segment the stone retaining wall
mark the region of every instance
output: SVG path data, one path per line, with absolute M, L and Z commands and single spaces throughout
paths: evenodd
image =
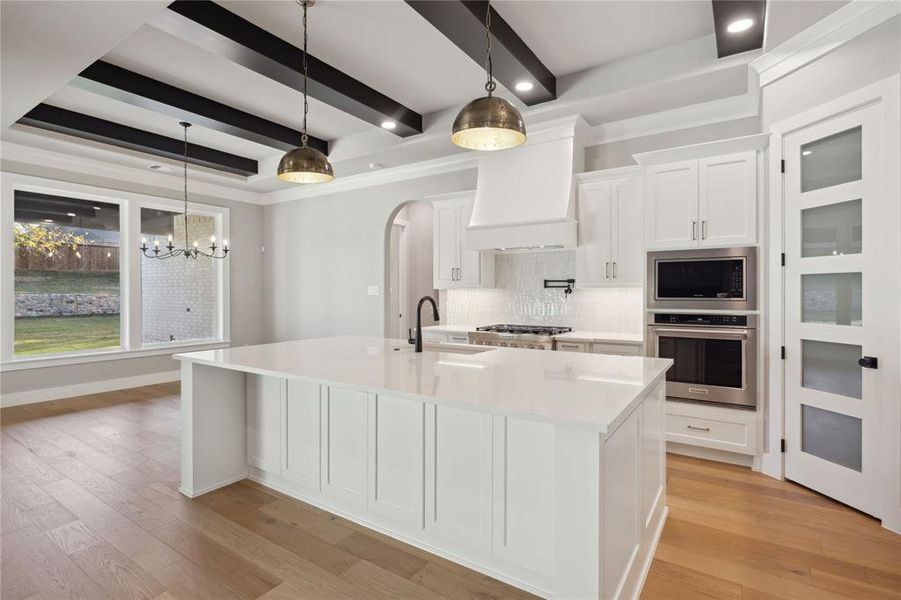
M 43 293 L 15 293 L 15 317 L 38 317 L 88 315 L 107 315 L 120 314 L 120 295 L 106 294 Z

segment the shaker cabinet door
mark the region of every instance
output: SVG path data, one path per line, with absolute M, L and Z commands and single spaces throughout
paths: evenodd
M 756 201 L 756 151 L 699 159 L 699 246 L 725 246 L 751 244 L 756 243 L 757 220 Z
M 611 279 L 614 286 L 642 286 L 643 261 L 642 224 L 642 183 L 639 177 L 611 181 L 610 190 L 612 224 L 610 232 L 611 248 Z
M 645 244 L 647 249 L 691 248 L 698 245 L 698 160 L 688 160 L 679 162 L 647 167 L 645 179 Z
M 607 285 L 611 280 L 611 245 L 612 213 L 609 180 L 582 183 L 578 188 L 579 244 L 576 251 L 576 285 L 587 287 L 597 287 Z

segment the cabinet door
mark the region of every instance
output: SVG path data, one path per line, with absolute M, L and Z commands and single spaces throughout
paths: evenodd
M 616 598 L 635 559 L 640 539 L 639 532 L 639 483 L 638 479 L 639 443 L 639 410 L 635 410 L 604 443 L 604 455 L 603 488 L 604 492 L 603 526 L 604 598 Z
M 374 512 L 419 528 L 423 528 L 424 458 L 424 402 L 380 394 L 370 398 L 369 426 L 369 509 Z
M 757 218 L 756 185 L 756 152 L 745 152 L 736 154 L 700 159 L 699 164 L 699 242 L 701 246 L 715 246 L 749 244 L 756 243 Z
M 322 445 L 321 449 L 322 489 L 324 493 L 365 506 L 367 471 L 366 457 L 367 451 L 367 393 L 329 386 L 323 405 L 322 416 Z
M 457 233 L 459 257 L 456 287 L 478 287 L 481 282 L 481 252 L 468 250 L 466 240 L 467 233 L 466 229 L 470 222 L 475 200 L 459 202 L 457 206 L 458 212 Z
M 610 230 L 611 250 L 611 282 L 617 286 L 642 286 L 643 263 L 642 258 L 642 211 L 641 178 L 634 177 L 612 181 L 610 185 L 610 196 L 612 215 L 612 226 Z
M 433 284 L 436 289 L 454 288 L 459 257 L 457 228 L 458 216 L 458 210 L 456 205 L 452 203 L 435 203 L 433 217 Z
M 282 414 L 284 450 L 282 456 L 282 476 L 315 491 L 320 490 L 320 384 L 293 380 L 287 382 L 287 390 Z
M 582 183 L 578 188 L 578 222 L 579 242 L 576 252 L 576 284 L 581 287 L 596 287 L 609 284 L 612 280 L 611 236 L 612 218 L 610 187 L 609 180 Z
M 276 377 L 257 375 L 248 375 L 247 390 L 247 424 L 248 428 L 247 439 L 248 463 L 260 470 L 275 474 L 280 474 L 281 426 L 281 410 L 285 380 Z
M 427 405 L 426 410 L 426 458 L 425 527 L 433 535 L 460 546 L 486 552 L 491 549 L 491 416 L 484 413 L 447 406 Z
M 645 240 L 647 249 L 688 248 L 698 246 L 698 160 L 690 160 L 662 165 L 647 166 L 645 180 Z

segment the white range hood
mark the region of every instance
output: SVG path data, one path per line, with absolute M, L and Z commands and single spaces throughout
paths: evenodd
M 510 150 L 484 154 L 479 161 L 476 197 L 471 219 L 467 229 L 466 242 L 469 250 L 510 250 L 528 248 L 575 247 L 577 242 L 577 223 L 575 216 L 573 185 L 573 174 L 584 170 L 584 145 L 577 134 L 578 126 L 585 123 L 581 118 L 569 119 L 568 125 L 532 134 L 525 145 Z

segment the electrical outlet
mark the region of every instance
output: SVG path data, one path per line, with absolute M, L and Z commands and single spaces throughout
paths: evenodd
M 368 286 L 367 291 L 368 295 L 373 296 L 378 296 L 379 294 L 379 287 L 377 286 Z

